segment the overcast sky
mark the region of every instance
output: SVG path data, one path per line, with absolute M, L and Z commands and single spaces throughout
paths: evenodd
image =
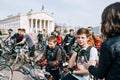
M 35 11 L 37 11 L 41 10 L 42 6 L 43 5 L 44 5 L 44 9 L 49 12 L 54 13 L 55 21 L 58 24 L 66 25 L 79 26 L 88 27 L 86 26 L 91 26 L 95 27 L 96 26 L 100 26 L 101 19 L 101 15 L 104 8 L 110 4 L 116 2 L 120 2 L 120 0 L 0 0 L 0 19 L 2 19 L 12 14 L 13 15 L 15 15 L 19 13 L 25 13 L 31 10 L 31 9 Z

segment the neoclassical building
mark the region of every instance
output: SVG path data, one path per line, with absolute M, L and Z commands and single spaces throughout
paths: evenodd
M 38 11 L 29 11 L 28 13 L 24 13 L 15 15 L 16 16 L 11 15 L 6 18 L 2 20 L 0 20 L 0 29 L 7 29 L 11 28 L 16 32 L 18 28 L 25 28 L 27 33 L 38 33 L 39 29 L 40 30 L 42 31 L 44 28 L 49 35 L 54 29 L 54 17 L 52 13 L 51 14 L 47 12 L 46 12 L 43 10 L 40 11 L 36 12 Z

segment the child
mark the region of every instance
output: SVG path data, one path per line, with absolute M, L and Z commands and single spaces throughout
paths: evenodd
M 46 60 L 48 64 L 47 63 L 47 68 L 46 68 L 48 72 L 51 72 L 49 73 L 53 76 L 54 80 L 59 80 L 60 76 L 59 78 L 60 74 L 59 76 L 59 69 L 61 57 L 61 50 L 57 44 L 57 38 L 54 36 L 50 36 L 48 39 L 48 44 L 45 51 L 44 52 L 44 53 L 40 60 L 40 63 L 44 61 L 45 60 Z
M 96 65 L 96 60 L 98 60 L 98 58 L 97 49 L 93 47 L 91 47 L 92 48 L 88 51 L 90 52 L 86 54 L 85 51 L 83 54 L 82 52 L 86 50 L 87 52 L 87 49 L 91 46 L 89 46 L 87 42 L 88 40 L 89 35 L 89 31 L 85 28 L 81 28 L 77 31 L 76 38 L 78 44 L 81 48 L 82 49 L 77 49 L 77 46 L 76 48 L 73 52 L 72 56 L 69 61 L 69 67 L 72 74 L 72 76 L 73 76 L 79 80 L 89 80 L 90 79 L 88 70 L 84 68 L 83 64 L 86 63 L 86 57 L 88 61 L 92 61 L 92 64 L 95 65 Z M 74 70 L 72 69 L 75 65 L 75 69 Z M 89 56 L 86 55 L 90 54 L 89 55 Z

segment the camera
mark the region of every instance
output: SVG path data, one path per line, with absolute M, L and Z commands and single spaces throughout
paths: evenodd
M 86 50 L 82 50 L 78 52 L 78 56 L 82 56 L 86 55 L 87 51 Z
M 83 56 L 85 60 L 86 63 L 88 61 L 87 57 L 88 53 L 86 50 L 82 50 L 78 52 L 78 56 Z

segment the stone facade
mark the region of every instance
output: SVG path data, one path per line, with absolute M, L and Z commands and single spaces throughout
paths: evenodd
M 0 20 L 0 29 L 7 29 L 11 28 L 12 29 L 16 32 L 18 28 L 25 28 L 27 33 L 38 33 L 39 30 L 43 31 L 41 30 L 45 29 L 46 31 L 46 33 L 50 34 L 54 29 L 54 18 L 53 14 L 49 14 L 48 12 L 42 11 L 34 12 L 36 11 L 29 11 L 31 12 L 20 14 L 15 15 L 17 16 L 11 16 L 13 15 L 6 17 L 8 18 L 6 18 L 2 20 Z

